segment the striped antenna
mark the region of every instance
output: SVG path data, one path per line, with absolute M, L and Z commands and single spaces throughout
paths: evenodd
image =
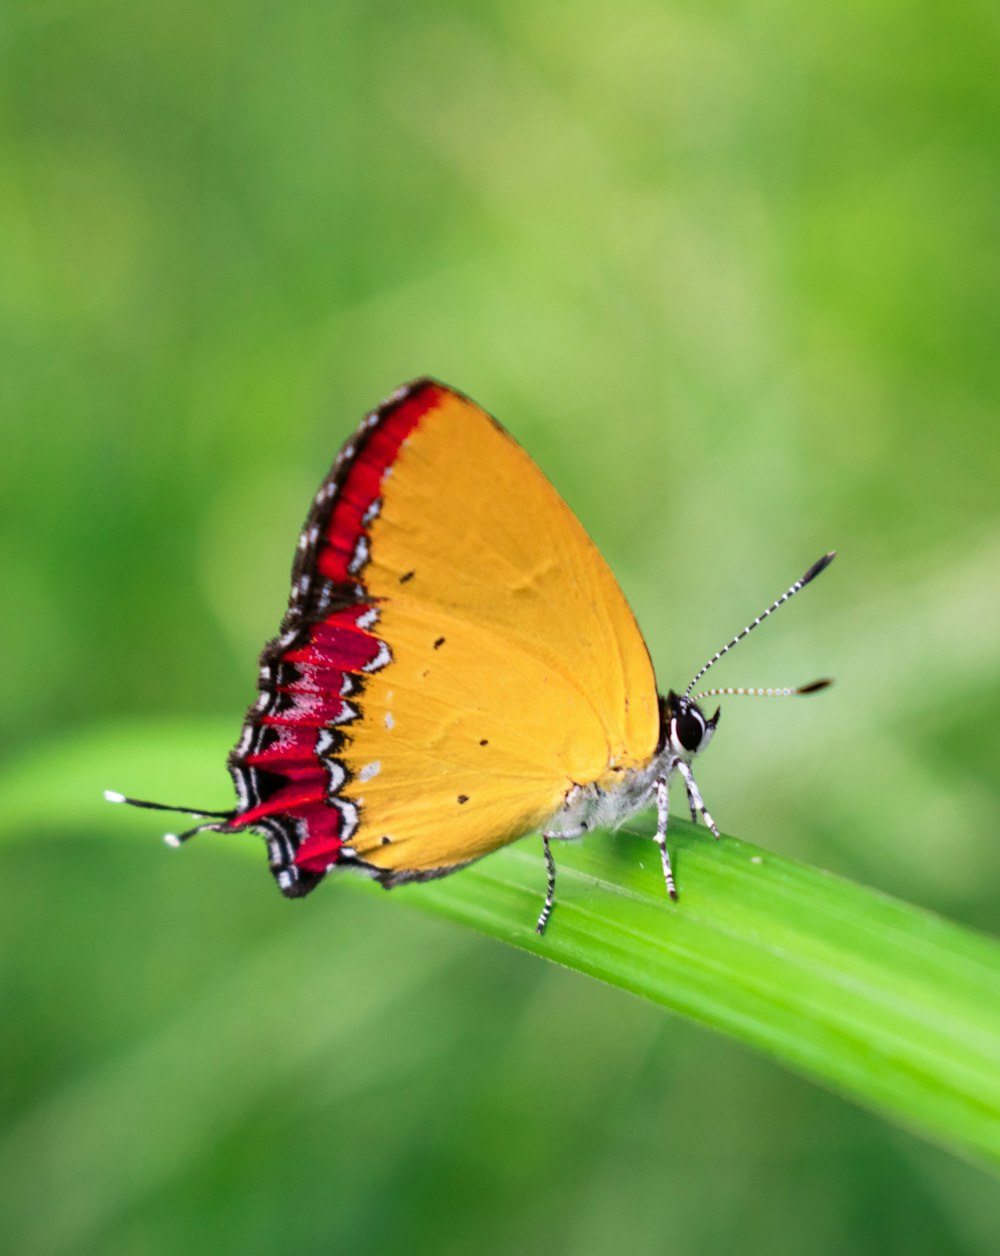
M 775 611 L 797 593 L 830 565 L 837 554 L 834 550 L 825 555 L 810 567 L 806 573 L 730 641 L 713 655 L 708 661 L 696 674 L 684 692 L 684 698 L 689 697 L 696 684 L 712 666 Z M 801 690 L 791 690 L 787 695 L 779 691 L 762 691 L 763 695 L 778 696 L 788 696 L 795 692 L 814 692 L 814 686 L 806 686 Z M 816 687 L 822 688 L 826 682 L 815 682 Z M 730 692 L 720 690 L 708 692 Z M 733 690 L 732 692 L 754 692 Z
M 770 688 L 736 687 L 713 688 L 699 692 L 693 696 L 692 701 L 697 702 L 704 698 L 712 696 L 737 696 L 782 697 L 805 695 L 820 691 L 833 683 L 832 679 L 824 678 L 799 687 Z

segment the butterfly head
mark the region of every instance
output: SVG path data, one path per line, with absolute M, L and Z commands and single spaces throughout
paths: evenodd
M 663 746 L 679 757 L 688 760 L 705 749 L 713 736 L 721 714 L 718 708 L 709 719 L 694 700 L 671 690 L 666 698 L 660 697 L 662 738 Z

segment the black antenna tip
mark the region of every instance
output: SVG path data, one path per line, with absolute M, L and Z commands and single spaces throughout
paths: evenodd
M 797 692 L 800 695 L 808 695 L 820 691 L 833 684 L 832 679 L 824 678 L 815 681 L 803 686 L 798 687 Z
M 830 565 L 836 556 L 836 551 L 830 551 L 812 565 L 801 579 L 800 584 L 803 586 L 810 582 Z

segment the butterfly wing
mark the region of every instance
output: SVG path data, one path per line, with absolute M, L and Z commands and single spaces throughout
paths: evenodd
M 605 781 L 649 761 L 660 731 L 655 682 L 645 643 L 613 575 L 575 517 L 530 458 L 497 423 L 466 397 L 433 381 L 422 380 L 401 391 L 366 419 L 322 486 L 300 539 L 290 604 L 279 635 L 261 656 L 260 693 L 229 762 L 240 802 L 230 828 L 261 827 L 268 836 L 272 869 L 286 894 L 306 893 L 330 867 L 353 861 L 387 884 L 443 874 L 547 823 L 573 786 Z

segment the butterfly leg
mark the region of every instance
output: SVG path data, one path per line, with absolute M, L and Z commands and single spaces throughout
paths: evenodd
M 666 842 L 666 837 L 669 814 L 669 793 L 667 779 L 657 779 L 655 787 L 658 818 L 655 839 L 660 851 L 664 879 L 668 894 L 670 898 L 676 900 L 678 896 L 674 880 Z
M 696 823 L 698 814 L 702 816 L 706 825 L 716 839 L 720 839 L 720 833 L 712 817 L 705 806 L 689 766 L 684 760 L 678 759 L 676 763 L 676 767 L 684 781 L 693 819 Z
M 547 887 L 544 905 L 535 928 L 536 934 L 543 935 L 554 906 L 556 869 L 554 859 L 551 851 L 548 834 L 543 834 L 542 839 L 547 871 Z

